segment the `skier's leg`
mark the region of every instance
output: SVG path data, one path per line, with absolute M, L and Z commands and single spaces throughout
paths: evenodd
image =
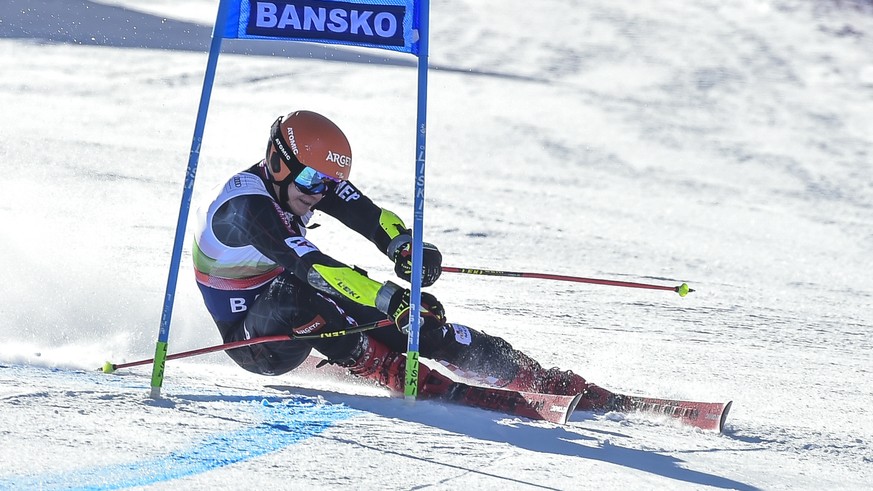
M 391 326 L 361 333 L 325 338 L 295 341 L 290 344 L 298 344 L 313 348 L 326 357 L 328 362 L 348 368 L 353 375 L 373 381 L 395 392 L 404 393 L 406 335 Z M 279 324 L 300 326 L 292 330 L 299 334 L 310 334 L 336 331 L 385 319 L 385 315 L 376 309 L 342 301 L 338 302 L 319 293 L 304 295 L 305 292 L 315 292 L 298 284 L 294 303 L 297 309 L 291 321 L 283 320 Z M 419 397 L 438 397 L 448 390 L 452 381 L 446 377 L 420 363 L 419 368 Z M 277 297 L 277 304 L 284 305 L 291 303 L 289 299 Z M 263 309 L 273 313 L 271 319 L 276 316 L 277 309 Z M 286 297 L 290 289 L 286 286 L 281 290 Z M 282 311 L 288 313 L 289 309 L 285 307 Z
M 492 385 L 514 390 L 571 395 L 584 394 L 578 409 L 606 408 L 610 404 L 612 393 L 593 384 L 589 384 L 583 377 L 570 371 L 563 371 L 557 368 L 544 369 L 538 362 L 526 354 L 514 348 L 505 340 L 456 323 L 449 323 L 439 330 L 433 330 L 422 334 L 422 355 L 438 361 L 460 376 Z
M 231 342 L 265 336 L 303 334 L 312 334 L 327 330 L 340 330 L 354 325 L 354 319 L 349 318 L 336 303 L 288 275 L 283 274 L 276 278 L 270 285 L 251 305 L 244 321 L 233 325 L 218 324 L 224 341 Z M 228 354 L 238 365 L 251 372 L 266 375 L 280 375 L 294 369 L 304 361 L 311 351 L 312 345 L 299 339 L 259 344 L 228 350 Z M 357 341 L 338 336 L 333 343 L 335 350 L 350 351 Z
M 348 368 L 351 373 L 359 377 L 372 380 L 396 393 L 403 393 L 405 384 L 406 358 L 404 353 L 391 349 L 375 337 L 364 334 L 357 335 L 358 343 L 346 357 L 340 358 L 331 358 L 330 362 Z M 451 387 L 452 381 L 447 377 L 423 364 L 419 364 L 419 377 L 418 396 L 424 398 L 437 398 L 445 394 Z

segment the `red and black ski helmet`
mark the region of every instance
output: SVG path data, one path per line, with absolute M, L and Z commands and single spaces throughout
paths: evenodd
M 300 110 L 278 118 L 272 126 L 266 157 L 267 169 L 272 179 L 278 183 L 291 181 L 307 166 L 319 172 L 338 180 L 348 180 L 352 163 L 352 155 L 350 143 L 340 128 L 325 116 L 312 111 Z

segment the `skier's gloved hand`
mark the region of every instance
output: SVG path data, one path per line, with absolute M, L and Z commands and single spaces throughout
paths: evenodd
M 390 241 L 387 250 L 388 256 L 395 262 L 395 272 L 398 277 L 407 281 L 411 281 L 412 265 L 412 240 L 411 231 L 407 230 Z M 423 243 L 422 270 L 422 287 L 426 287 L 434 284 L 441 274 L 442 255 L 435 245 L 428 243 Z
M 411 307 L 410 302 L 411 290 L 402 288 L 390 282 L 386 282 L 377 294 L 376 306 L 388 315 L 388 316 L 402 332 L 407 333 L 409 328 Z M 446 323 L 445 311 L 442 305 L 431 293 L 421 292 L 421 306 L 420 311 L 422 319 L 421 329 L 431 329 L 440 327 Z

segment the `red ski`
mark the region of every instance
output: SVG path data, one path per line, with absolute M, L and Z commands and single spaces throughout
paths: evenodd
M 548 421 L 558 424 L 566 424 L 569 417 L 575 409 L 582 396 L 558 395 L 515 391 L 487 386 L 487 381 L 472 379 L 459 375 L 458 370 L 449 370 L 453 375 L 460 379 L 450 396 L 442 400 L 467 406 L 480 408 L 531 419 Z M 608 406 L 591 409 L 596 412 L 614 411 L 627 413 L 632 412 L 667 415 L 677 419 L 684 424 L 706 430 L 715 430 L 722 431 L 732 403 L 713 403 L 673 400 L 616 394 Z M 336 365 L 326 365 L 320 368 L 315 368 L 322 360 L 311 355 L 302 365 L 294 370 L 299 373 L 310 373 L 337 379 L 350 379 L 348 371 Z
M 617 394 L 613 406 L 605 409 L 626 412 L 637 412 L 664 415 L 675 418 L 684 424 L 706 430 L 712 430 L 723 431 L 725 422 L 732 404 L 732 400 L 726 403 L 712 403 L 664 399 Z
M 570 396 L 525 392 L 494 388 L 474 386 L 459 382 L 455 382 L 450 390 L 448 396 L 437 400 L 473 407 L 536 420 L 543 420 L 558 424 L 566 424 L 582 395 Z
M 712 403 L 672 400 L 612 393 L 610 400 L 601 407 L 591 407 L 587 404 L 582 404 L 586 409 L 597 412 L 606 412 L 613 411 L 626 413 L 631 412 L 641 412 L 651 414 L 664 414 L 675 418 L 685 424 L 703 429 L 722 431 L 732 402 L 722 403 Z M 490 386 L 488 380 L 474 373 L 464 371 L 458 367 L 441 359 L 439 363 L 450 373 L 462 381 L 478 385 Z
M 547 421 L 558 424 L 566 424 L 582 395 L 558 395 L 516 391 L 455 381 L 444 397 L 428 399 L 430 400 L 449 403 L 499 412 L 508 415 Z M 351 376 L 347 370 L 336 365 L 323 365 L 322 359 L 310 355 L 295 371 L 301 374 L 309 373 L 339 380 L 360 380 Z

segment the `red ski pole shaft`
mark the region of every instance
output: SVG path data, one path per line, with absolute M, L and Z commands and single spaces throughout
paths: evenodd
M 672 291 L 676 292 L 683 297 L 694 290 L 689 288 L 687 284 L 683 283 L 678 286 L 668 286 L 602 279 L 589 278 L 541 273 L 517 272 L 443 266 L 442 272 L 458 273 L 489 276 L 514 277 L 543 279 L 613 286 L 647 289 Z
M 338 331 L 309 335 L 300 335 L 296 336 L 284 335 L 265 336 L 239 341 L 226 343 L 168 355 L 165 360 L 178 359 L 253 345 L 271 342 L 286 341 L 297 339 L 311 339 L 335 337 L 342 336 L 394 325 L 393 321 L 386 319 L 374 323 Z M 154 358 L 119 364 L 108 362 L 100 369 L 105 373 L 111 373 L 118 369 L 127 368 L 149 364 L 153 362 Z
M 171 360 L 195 356 L 220 351 L 269 342 L 284 341 L 292 340 L 292 337 L 287 335 L 276 335 L 274 336 L 266 336 L 240 341 L 221 344 L 173 354 L 167 356 L 165 360 Z M 152 363 L 154 359 L 146 359 L 132 362 L 117 364 L 111 364 L 111 372 L 117 369 L 133 367 Z M 106 366 L 104 366 L 102 371 L 106 372 Z

